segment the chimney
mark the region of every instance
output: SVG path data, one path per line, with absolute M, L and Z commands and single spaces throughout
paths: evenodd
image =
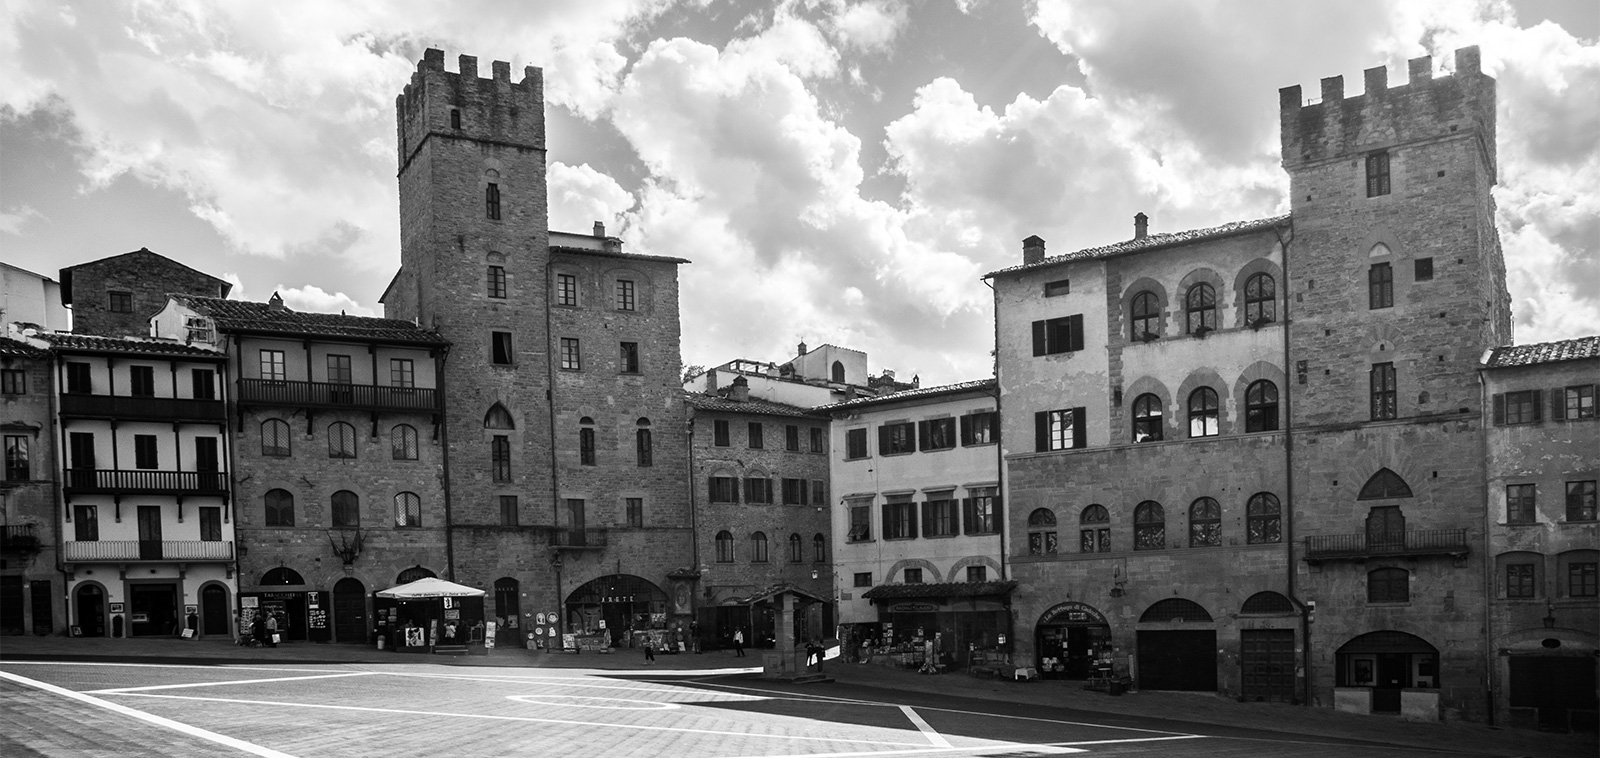
M 606 235 L 605 225 L 600 221 L 595 221 L 593 227 L 593 237 L 605 239 Z
M 1024 265 L 1029 265 L 1041 262 L 1045 256 L 1045 241 L 1036 235 L 1033 235 L 1023 240 L 1023 261 Z
M 714 394 L 718 388 L 718 383 L 719 379 L 717 369 L 713 368 L 705 371 L 706 381 L 706 392 Z
M 911 383 L 913 388 L 920 388 L 920 374 L 914 374 Z
M 803 356 L 807 354 L 807 344 L 802 341 L 798 345 L 798 355 Z
M 269 299 L 268 304 L 269 311 L 285 311 L 287 308 L 278 292 L 275 291 Z
M 1141 211 L 1134 216 L 1134 239 L 1145 239 L 1148 235 L 1148 216 Z
M 731 384 L 727 400 L 735 402 L 747 402 L 749 398 L 748 380 L 742 375 L 735 378 Z

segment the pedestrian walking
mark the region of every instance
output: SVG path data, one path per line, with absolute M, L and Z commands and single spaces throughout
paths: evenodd
M 278 631 L 279 627 L 275 614 L 268 613 L 265 622 L 266 640 L 269 647 L 276 648 L 279 638 Z
M 744 634 L 742 628 L 735 630 L 733 638 L 733 644 L 736 657 L 745 657 L 744 648 Z
M 694 653 L 701 654 L 701 644 L 698 623 L 692 620 L 689 625 L 689 643 Z
M 652 641 L 648 637 L 643 640 L 643 649 L 645 657 L 645 665 L 651 665 L 655 663 L 655 659 L 653 645 Z

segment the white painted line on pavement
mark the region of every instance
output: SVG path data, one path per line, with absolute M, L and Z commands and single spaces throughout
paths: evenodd
M 69 666 L 92 667 L 171 668 L 216 670 L 255 670 L 268 671 L 324 673 L 332 671 L 349 669 L 313 669 L 272 666 L 238 666 L 234 665 L 178 664 L 119 663 L 103 662 L 51 661 L 23 661 L 5 660 L 0 662 L 0 666 L 20 665 L 25 666 Z
M 294 758 L 294 756 L 255 744 L 162 717 L 88 695 L 0 670 L 1 678 L 102 708 L 196 737 L 232 747 L 265 758 Z
M 1130 743 L 1199 739 L 1210 738 L 1206 735 L 1183 734 L 1179 735 L 1161 737 L 1131 738 L 1104 740 L 1062 742 L 1050 744 L 1065 746 L 1106 745 L 1114 745 Z
M 1082 753 L 1087 751 L 1074 748 L 1047 744 L 1003 743 L 978 747 L 922 748 L 903 750 L 840 752 L 832 753 L 807 753 L 776 756 L 765 754 L 748 756 L 740 758 L 858 758 L 907 755 L 923 756 L 928 755 L 965 755 L 980 756 L 992 753 L 1003 753 L 1013 757 L 1023 750 L 1027 755 L 1050 754 L 1060 755 Z
M 300 681 L 373 675 L 376 672 L 345 672 L 337 673 L 295 677 L 282 677 L 270 678 L 158 685 L 135 687 L 113 688 L 83 691 L 87 694 L 122 694 L 132 692 L 172 689 L 281 682 Z
M 621 698 L 597 697 L 557 694 L 534 694 L 530 695 L 512 695 L 506 696 L 509 700 L 540 705 L 563 707 L 600 709 L 609 710 L 672 710 L 682 708 L 679 704 L 669 702 L 625 699 Z M 564 701 L 599 701 L 605 703 L 626 703 L 635 705 L 625 705 L 590 704 Z
M 930 743 L 938 747 L 952 747 L 951 743 L 935 730 L 909 706 L 901 704 L 900 709 L 915 726 L 929 739 Z

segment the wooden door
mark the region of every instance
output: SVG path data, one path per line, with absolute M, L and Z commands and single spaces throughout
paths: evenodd
M 162 556 L 162 539 L 161 506 L 137 506 L 137 516 L 139 539 L 139 552 L 141 560 L 160 560 Z
M 1276 630 L 1241 630 L 1241 652 L 1242 694 L 1245 700 L 1255 702 L 1291 702 L 1295 699 L 1294 685 L 1295 679 L 1294 634 L 1291 629 Z
M 368 636 L 368 627 L 366 609 L 366 591 L 363 584 L 357 579 L 346 577 L 336 583 L 333 592 L 333 604 L 335 641 L 343 643 L 366 643 Z

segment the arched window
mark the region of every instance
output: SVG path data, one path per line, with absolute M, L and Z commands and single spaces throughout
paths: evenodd
M 730 563 L 734 561 L 734 539 L 732 535 L 729 531 L 724 530 L 717 533 L 715 537 L 715 548 L 716 562 L 723 563 Z
M 653 444 L 651 422 L 646 418 L 641 418 L 637 420 L 636 443 L 637 465 L 641 467 L 649 467 L 653 465 Z
M 596 458 L 596 435 L 593 418 L 583 416 L 580 420 L 579 441 L 580 464 L 587 466 L 597 465 Z
M 759 563 L 765 563 L 769 561 L 768 546 L 768 540 L 766 534 L 758 531 L 751 534 L 750 537 L 752 552 L 751 557 L 752 562 Z
M 1080 553 L 1110 552 L 1109 521 L 1109 513 L 1103 505 L 1092 504 L 1083 509 L 1080 516 Z
M 817 533 L 812 537 L 813 557 L 814 563 L 825 563 L 827 559 L 826 540 L 823 534 Z
M 1281 523 L 1281 511 L 1278 499 L 1271 493 L 1262 492 L 1252 496 L 1247 503 L 1247 543 L 1252 544 L 1280 543 L 1282 538 Z
M 1216 329 L 1216 301 L 1214 288 L 1210 284 L 1202 282 L 1191 286 L 1185 295 L 1186 331 L 1190 334 L 1203 334 Z
M 284 566 L 280 566 L 263 573 L 258 585 L 268 586 L 301 585 L 305 584 L 303 577 L 294 570 Z
M 1133 404 L 1133 443 L 1163 440 L 1164 428 L 1162 403 L 1159 397 L 1149 392 L 1136 398 Z
M 1251 275 L 1245 282 L 1245 324 L 1253 326 L 1258 326 L 1276 321 L 1276 306 L 1275 279 L 1269 274 L 1262 272 Z
M 401 492 L 394 496 L 395 527 L 421 527 L 421 503 L 420 498 L 417 494 L 410 492 Z
M 1271 591 L 1261 591 L 1250 596 L 1242 605 L 1240 613 L 1248 615 L 1269 615 L 1290 614 L 1294 612 L 1294 606 L 1290 600 L 1282 594 Z
M 1409 571 L 1399 568 L 1380 568 L 1368 572 L 1367 595 L 1367 603 L 1409 603 Z
M 1382 468 L 1377 472 L 1363 485 L 1358 495 L 1358 500 L 1409 498 L 1413 496 L 1412 492 L 1408 485 L 1398 474 L 1387 468 Z
M 494 435 L 491 439 L 491 454 L 492 476 L 493 481 L 500 483 L 508 483 L 512 481 L 511 458 L 511 449 L 508 435 Z
M 273 489 L 265 493 L 265 525 L 271 527 L 291 527 L 295 525 L 295 517 L 294 500 L 292 494 L 282 489 Z
M 804 545 L 801 536 L 797 533 L 793 533 L 788 537 L 789 553 L 789 561 L 793 563 L 799 563 L 804 561 Z
M 331 498 L 332 526 L 337 527 L 356 527 L 360 525 L 359 498 L 355 493 L 347 490 L 341 490 L 334 493 Z
M 1220 532 L 1221 516 L 1220 506 L 1214 498 L 1202 497 L 1192 503 L 1189 512 L 1189 547 L 1220 546 L 1221 542 Z
M 1130 339 L 1134 341 L 1148 342 L 1159 337 L 1160 327 L 1160 303 L 1154 292 L 1144 291 L 1136 294 L 1131 303 L 1131 324 Z
M 501 403 L 494 403 L 488 410 L 484 418 L 484 428 L 491 429 L 515 429 L 514 419 L 507 409 Z
M 391 433 L 392 451 L 392 459 L 397 460 L 417 460 L 419 456 L 418 434 L 415 428 L 406 424 L 401 424 L 394 426 Z
M 1139 619 L 1140 623 L 1165 622 L 1210 622 L 1214 620 L 1210 613 L 1201 605 L 1185 598 L 1167 598 L 1154 603 L 1146 609 Z
M 357 457 L 356 446 L 356 430 L 351 424 L 343 422 L 333 422 L 328 428 L 329 458 L 353 459 Z
M 1039 508 L 1030 513 L 1028 519 L 1029 541 L 1029 555 L 1044 555 L 1057 553 L 1058 544 L 1056 528 L 1057 520 L 1053 511 L 1048 508 Z
M 291 453 L 291 441 L 289 424 L 281 419 L 269 419 L 262 422 L 261 427 L 261 452 L 262 456 L 281 457 L 289 457 Z
M 1163 507 L 1155 501 L 1144 501 L 1134 509 L 1134 550 L 1157 550 L 1165 548 L 1165 519 Z
M 419 565 L 416 565 L 412 567 L 404 570 L 397 575 L 395 583 L 398 585 L 412 582 L 425 578 L 436 578 L 437 575 L 432 571 Z
M 834 361 L 831 367 L 831 378 L 833 382 L 840 383 L 844 383 L 846 379 L 845 369 L 841 361 Z
M 1219 403 L 1216 391 L 1208 387 L 1201 387 L 1191 392 L 1188 402 L 1189 438 L 1216 436 L 1219 432 Z
M 1278 389 L 1273 382 L 1266 380 L 1257 380 L 1247 387 L 1245 398 L 1246 408 L 1246 432 L 1275 431 L 1279 429 Z

